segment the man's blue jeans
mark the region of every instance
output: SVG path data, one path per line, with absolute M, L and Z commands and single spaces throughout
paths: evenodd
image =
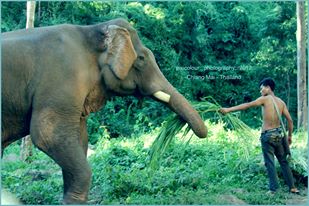
M 289 188 L 289 189 L 294 188 L 294 181 L 292 173 L 287 160 L 287 156 L 283 146 L 284 142 L 283 142 L 285 137 L 284 136 L 281 128 L 277 128 L 275 129 L 267 130 L 262 133 L 260 140 L 261 138 L 262 149 L 264 160 L 268 175 L 269 181 L 269 188 L 271 191 L 275 191 L 279 187 L 275 164 L 274 156 L 276 156 L 279 162 L 282 172 L 284 178 Z

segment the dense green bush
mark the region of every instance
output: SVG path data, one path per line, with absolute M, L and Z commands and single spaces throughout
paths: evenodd
M 189 100 L 197 101 L 206 96 L 213 96 L 222 106 L 230 106 L 255 99 L 259 96 L 258 81 L 264 77 L 272 76 L 277 82 L 276 94 L 286 102 L 295 121 L 296 116 L 296 42 L 295 35 L 296 27 L 295 2 L 165 2 L 51 2 L 38 2 L 35 23 L 35 27 L 67 23 L 84 25 L 97 23 L 120 17 L 127 19 L 137 30 L 144 44 L 152 50 L 160 68 L 169 81 Z M 287 193 L 282 180 L 280 184 L 283 189 L 274 197 L 265 196 L 267 180 L 257 136 L 248 138 L 248 142 L 238 141 L 236 133 L 225 130 L 222 124 L 208 122 L 209 130 L 209 138 L 205 140 L 194 139 L 187 146 L 177 139 L 162 157 L 161 167 L 153 172 L 147 167 L 149 160 L 149 145 L 157 134 L 157 129 L 169 113 L 169 109 L 148 98 L 140 99 L 133 97 L 114 97 L 98 112 L 90 115 L 87 121 L 90 144 L 96 144 L 96 154 L 89 159 L 93 170 L 93 179 L 90 194 L 91 203 L 102 204 L 231 204 L 221 194 L 232 194 L 250 204 L 287 204 L 286 200 L 294 197 Z M 36 150 L 31 165 L 18 161 L 4 161 L 1 174 L 2 186 L 8 189 L 28 204 L 58 204 L 62 197 L 62 184 L 60 168 L 44 154 Z M 1 31 L 5 32 L 24 28 L 26 21 L 26 2 L 1 2 Z M 307 177 L 307 138 L 306 134 L 296 133 L 292 149 L 294 159 L 292 163 L 293 171 L 302 177 Z M 257 129 L 261 124 L 260 111 L 252 109 L 245 113 L 241 113 L 239 117 L 251 126 Z M 10 154 L 19 153 L 18 145 L 12 145 L 5 151 L 4 159 Z M 189 79 L 187 75 L 208 75 L 218 79 Z M 242 79 L 221 79 L 221 75 L 240 75 Z M 177 70 L 178 67 L 197 67 L 197 70 Z M 250 150 L 249 157 L 244 155 L 246 147 Z M 301 179 L 297 178 L 297 184 L 302 188 Z M 234 68 L 225 71 L 218 68 Z
M 162 71 L 169 81 L 188 99 L 197 101 L 206 96 L 213 96 L 222 106 L 230 106 L 253 100 L 259 96 L 258 82 L 264 77 L 271 76 L 276 80 L 278 86 L 276 92 L 287 103 L 294 120 L 296 120 L 296 41 L 295 37 L 296 25 L 295 2 L 168 2 L 95 2 L 38 2 L 35 20 L 35 26 L 44 26 L 65 23 L 70 23 L 84 25 L 97 23 L 120 17 L 127 19 L 137 30 L 144 44 L 152 50 Z M 160 105 L 147 100 L 141 104 L 129 97 L 125 97 L 121 99 L 114 98 L 107 108 L 91 116 L 88 122 L 90 141 L 94 144 L 98 139 L 97 134 L 109 133 L 112 137 L 125 136 L 131 136 L 139 131 L 148 132 L 162 122 L 161 114 L 165 114 L 169 110 Z M 1 2 L 2 9 L 1 18 L 2 22 L 1 27 L 2 32 L 24 28 L 26 19 L 26 2 Z M 260 115 L 258 110 L 250 110 L 239 117 L 255 129 L 260 126 Z M 187 79 L 188 75 L 209 76 L 215 76 L 215 79 Z M 177 67 L 196 66 L 198 70 L 184 70 L 178 71 Z M 241 76 L 241 79 L 222 79 L 221 76 L 236 76 Z M 219 70 L 219 68 L 234 68 L 229 70 Z M 99 127 L 103 122 L 105 127 Z
M 208 139 L 199 139 L 195 137 L 187 145 L 183 139 L 176 138 L 162 158 L 160 167 L 154 171 L 148 166 L 149 160 L 149 147 L 158 133 L 154 133 L 137 138 L 114 138 L 109 140 L 101 139 L 97 142 L 95 152 L 89 159 L 93 174 L 89 200 L 91 204 L 149 204 L 153 205 L 162 204 L 232 204 L 225 199 L 220 195 L 233 195 L 249 204 L 286 204 L 286 201 L 295 197 L 287 192 L 289 188 L 284 184 L 278 164 L 277 169 L 280 179 L 281 190 L 273 197 L 265 195 L 267 188 L 267 177 L 262 155 L 257 131 L 252 131 L 254 136 L 248 137 L 247 142 L 239 141 L 237 133 L 224 129 L 224 124 L 214 124 L 206 122 L 211 132 Z M 4 154 L 4 163 L 2 167 L 2 186 L 14 193 L 26 204 L 58 204 L 62 197 L 62 183 L 61 170 L 48 156 L 36 149 L 30 165 L 21 161 L 7 161 L 8 156 L 18 152 L 20 148 L 15 144 L 7 148 Z M 296 133 L 295 138 L 295 144 L 291 147 L 294 160 L 292 166 L 294 174 L 301 173 L 307 178 L 307 163 L 308 157 L 303 150 L 307 142 L 307 134 Z M 297 187 L 304 191 L 304 183 L 296 179 Z M 248 147 L 250 148 L 248 157 L 242 155 Z M 302 191 L 301 198 L 305 198 L 306 193 Z
M 89 137 L 90 143 L 94 144 L 98 141 L 100 137 L 110 138 L 125 137 L 132 137 L 141 135 L 145 133 L 148 133 L 157 127 L 160 126 L 166 117 L 170 112 L 168 108 L 160 108 L 161 103 L 153 101 L 147 98 L 141 99 L 137 99 L 134 97 L 128 97 L 124 98 L 120 97 L 114 97 L 98 112 L 90 114 L 87 120 L 87 126 Z

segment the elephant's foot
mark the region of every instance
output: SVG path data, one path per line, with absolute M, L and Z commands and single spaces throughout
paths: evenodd
M 91 179 L 91 170 L 86 167 L 82 170 L 73 174 L 64 170 L 63 169 L 64 190 L 64 194 L 63 203 L 66 204 L 86 204 L 87 202 L 88 193 L 90 185 Z M 78 181 L 73 181 L 76 180 Z
M 69 192 L 64 195 L 63 204 L 72 204 L 76 205 L 87 204 L 87 196 L 86 194 L 74 193 Z

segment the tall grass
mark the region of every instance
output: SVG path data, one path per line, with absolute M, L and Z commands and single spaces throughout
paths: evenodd
M 219 112 L 221 106 L 214 98 L 210 97 L 206 97 L 200 102 L 192 103 L 192 105 L 198 112 L 204 121 L 207 119 L 217 122 L 224 122 L 226 127 L 231 129 L 236 132 L 240 142 L 242 142 L 244 147 L 242 151 L 244 151 L 243 156 L 248 160 L 249 154 L 250 146 L 246 144 L 246 139 L 253 136 L 252 130 L 233 113 L 229 113 L 225 115 Z M 154 169 L 158 167 L 160 160 L 166 150 L 177 134 L 182 132 L 182 137 L 184 137 L 190 132 L 190 127 L 181 119 L 176 115 L 172 114 L 166 121 L 163 125 L 157 137 L 153 143 L 150 150 L 150 161 L 149 166 Z M 191 140 L 192 136 L 191 135 L 188 142 Z

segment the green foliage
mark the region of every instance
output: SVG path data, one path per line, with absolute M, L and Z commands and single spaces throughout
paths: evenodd
M 49 157 L 37 149 L 34 149 L 34 156 L 31 157 L 31 164 L 24 162 L 19 159 L 19 145 L 15 143 L 13 145 L 7 148 L 4 152 L 4 159 L 2 160 L 1 175 L 1 181 L 2 187 L 9 189 L 13 193 L 23 202 L 34 205 L 41 204 L 51 203 L 58 204 L 62 197 L 62 175 L 59 166 L 54 163 Z M 6 154 L 10 155 L 15 159 L 12 161 L 5 161 Z
M 98 113 L 91 113 L 87 118 L 87 129 L 89 141 L 90 144 L 94 144 L 101 138 L 105 138 L 109 137 L 109 134 L 107 133 L 106 126 L 103 126 L 101 120 L 101 112 L 96 112 Z
M 295 35 L 296 27 L 295 2 L 161 2 L 107 2 L 103 1 L 83 2 L 53 2 L 47 1 L 38 3 L 35 19 L 35 27 L 67 23 L 84 25 L 97 23 L 120 17 L 127 19 L 137 30 L 144 44 L 152 50 L 160 68 L 169 81 L 187 98 L 192 101 L 200 101 L 207 96 L 213 96 L 221 106 L 231 106 L 255 99 L 259 96 L 258 82 L 264 77 L 271 76 L 276 80 L 277 86 L 276 93 L 287 103 L 293 119 L 297 118 L 296 109 L 296 42 Z M 162 156 L 161 166 L 156 171 L 149 171 L 146 166 L 149 162 L 149 145 L 158 134 L 157 128 L 166 120 L 170 113 L 169 109 L 147 98 L 141 100 L 134 97 L 112 98 L 103 109 L 89 116 L 87 122 L 90 143 L 97 145 L 96 154 L 89 159 L 93 169 L 93 180 L 90 196 L 93 204 L 230 204 L 221 194 L 232 194 L 250 204 L 286 204 L 285 200 L 293 198 L 283 189 L 274 197 L 265 196 L 267 178 L 261 155 L 257 131 L 252 131 L 255 135 L 248 137 L 247 141 L 240 141 L 238 132 L 231 131 L 229 126 L 215 119 L 206 122 L 209 129 L 209 138 L 205 140 L 198 140 L 193 137 L 188 145 L 175 138 Z M 62 184 L 60 170 L 47 156 L 36 150 L 32 164 L 28 165 L 20 161 L 4 162 L 2 169 L 2 185 L 7 188 L 28 204 L 58 204 L 61 199 Z M 26 2 L 1 2 L 1 31 L 5 32 L 24 28 L 26 23 Z M 307 176 L 307 135 L 296 132 L 292 149 L 293 159 L 291 163 L 294 173 L 302 177 Z M 258 128 L 261 124 L 260 111 L 252 109 L 237 116 L 251 127 Z M 5 151 L 4 160 L 7 154 L 18 153 L 18 146 L 12 145 Z M 187 75 L 196 76 L 214 76 L 216 79 L 189 79 Z M 221 76 L 238 75 L 242 79 L 222 79 Z M 177 70 L 177 67 L 195 67 L 195 70 Z M 191 138 L 192 133 L 188 132 L 187 140 Z M 52 172 L 44 174 L 45 169 Z M 250 147 L 249 153 L 244 152 Z
M 192 138 L 188 145 L 184 139 L 176 138 L 163 155 L 160 166 L 155 170 L 150 170 L 147 166 L 149 159 L 150 146 L 159 132 L 137 138 L 99 139 L 94 153 L 89 159 L 93 174 L 92 183 L 89 199 L 91 204 L 148 204 L 152 205 L 167 204 L 232 204 L 222 195 L 231 195 L 242 200 L 248 204 L 279 205 L 288 203 L 286 201 L 296 197 L 288 193 L 288 189 L 279 172 L 281 190 L 273 197 L 265 195 L 267 188 L 267 178 L 264 163 L 262 158 L 258 131 L 251 131 L 254 135 L 245 142 L 239 141 L 238 134 L 227 129 L 222 123 L 215 124 L 208 121 L 206 123 L 210 132 L 209 137 L 205 139 Z M 14 144 L 5 151 L 2 168 L 2 186 L 18 196 L 26 204 L 60 204 L 62 193 L 62 184 L 61 169 L 48 157 L 39 150 L 35 150 L 31 166 L 21 161 L 8 161 L 8 156 L 18 152 L 19 146 Z M 306 144 L 307 134 L 297 134 L 295 135 L 295 144 L 291 149 L 294 158 L 293 173 L 300 172 L 307 176 L 307 155 L 303 150 Z M 303 180 L 296 178 L 297 187 L 304 191 Z M 243 152 L 249 144 L 251 148 L 247 159 L 243 156 Z M 301 198 L 305 198 L 306 193 L 302 191 Z M 185 139 L 191 138 L 190 132 Z M 295 168 L 303 168 L 296 171 Z
M 237 134 L 239 138 L 239 142 L 247 142 L 248 138 L 249 137 L 253 136 L 250 128 L 238 118 L 233 114 L 228 114 L 224 115 L 219 112 L 219 109 L 222 107 L 211 97 L 207 97 L 201 102 L 197 102 L 192 104 L 194 109 L 196 109 L 204 121 L 208 120 L 221 123 L 224 122 L 228 127 L 233 129 Z M 190 127 L 182 120 L 178 116 L 174 115 L 170 115 L 165 122 L 151 148 L 150 155 L 150 168 L 155 169 L 158 165 L 161 157 L 178 133 L 183 132 L 182 136 L 186 136 L 190 130 Z M 248 158 L 248 152 L 251 148 L 248 146 L 244 148 L 242 155 Z M 186 125 L 185 129 L 182 128 Z
M 17 4 L 12 2 L 1 2 L 1 31 L 4 32 L 25 28 L 26 24 L 26 2 L 21 2 Z
M 213 96 L 222 106 L 231 106 L 255 99 L 259 96 L 258 89 L 258 83 L 264 76 L 272 76 L 276 81 L 277 85 L 276 94 L 286 102 L 289 108 L 293 119 L 297 118 L 296 67 L 296 41 L 295 37 L 296 25 L 295 2 L 152 2 L 98 2 L 38 2 L 35 20 L 35 26 L 44 26 L 65 23 L 80 24 L 84 25 L 97 23 L 120 17 L 127 19 L 137 30 L 144 44 L 152 50 L 159 66 L 166 77 L 189 100 L 198 101 L 207 96 Z M 89 118 L 93 120 L 87 123 L 93 128 L 88 130 L 91 142 L 95 143 L 99 137 L 94 134 L 99 124 L 106 123 L 105 128 L 100 128 L 98 134 L 109 133 L 114 137 L 121 136 L 130 136 L 138 131 L 146 132 L 151 130 L 162 121 L 161 114 L 165 114 L 168 110 L 159 104 L 151 103 L 147 99 L 141 107 L 139 103 L 133 103 L 127 122 L 128 112 L 128 105 L 132 104 L 132 98 L 125 97 L 121 99 L 113 99 L 109 108 L 100 112 L 100 115 L 94 115 Z M 25 2 L 1 2 L 2 10 L 2 21 L 1 28 L 2 32 L 24 28 L 26 19 L 26 7 Z M 238 117 L 252 127 L 256 128 L 260 126 L 259 110 L 250 110 Z M 216 79 L 189 79 L 187 75 L 196 76 L 214 76 Z M 177 67 L 196 66 L 197 70 L 177 70 Z M 222 76 L 238 76 L 242 79 L 223 79 Z M 113 105 L 121 109 L 112 109 Z
M 157 127 L 161 125 L 161 124 L 169 113 L 168 108 L 166 108 L 159 110 L 161 104 L 157 102 L 151 101 L 145 98 L 143 101 L 132 97 L 123 98 L 119 97 L 114 97 L 98 112 L 90 114 L 87 120 L 87 127 L 89 138 L 91 144 L 95 144 L 100 138 L 109 139 L 107 138 L 128 137 L 132 137 L 141 135 L 145 133 L 148 133 Z M 164 112 L 164 115 L 159 113 Z

